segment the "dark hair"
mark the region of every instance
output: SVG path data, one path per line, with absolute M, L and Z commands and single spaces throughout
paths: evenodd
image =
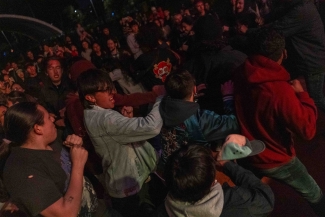
M 107 42 L 108 40 L 112 40 L 114 43 L 118 44 L 119 42 L 117 38 L 115 37 L 108 37 L 106 40 L 106 45 L 107 47 Z
M 156 25 L 152 24 L 154 25 L 148 25 L 141 27 L 139 33 L 135 36 L 136 40 L 139 45 L 141 49 L 147 50 L 151 50 L 156 48 L 160 45 L 159 44 L 158 40 L 164 40 L 164 34 L 161 28 L 160 28 Z
M 7 94 L 3 93 L 0 93 L 0 106 L 3 106 L 8 107 L 8 103 L 7 102 L 8 98 Z
M 63 62 L 61 61 L 63 61 L 61 57 L 56 56 L 52 56 L 47 58 L 46 58 L 43 65 L 44 69 L 46 69 L 48 65 L 49 61 L 55 60 L 59 62 L 62 68 L 63 66 Z
M 186 99 L 190 97 L 191 95 L 196 82 L 194 78 L 189 72 L 185 70 L 185 71 L 170 73 L 166 78 L 164 85 L 168 96 L 175 99 Z
M 4 128 L 7 139 L 19 145 L 21 145 L 27 141 L 29 134 L 33 128 L 35 124 L 42 125 L 44 124 L 44 113 L 38 109 L 38 103 L 32 102 L 22 102 L 17 104 L 16 104 L 9 108 L 6 113 L 4 120 Z
M 129 27 L 132 28 L 132 26 L 136 25 L 140 26 L 139 25 L 134 19 L 133 21 L 129 22 Z
M 100 48 L 101 46 L 101 45 L 98 41 L 94 41 L 91 45 L 92 48 L 94 44 L 97 44 Z
M 210 150 L 205 147 L 197 145 L 192 145 L 188 146 L 184 146 L 179 149 L 172 154 L 168 159 L 165 168 L 164 175 L 167 187 L 171 196 L 176 199 L 182 201 L 187 202 L 194 203 L 201 199 L 210 192 L 210 189 L 215 179 L 216 170 L 215 163 Z
M 185 16 L 185 18 L 184 16 L 181 22 L 181 23 L 185 23 L 185 24 L 193 26 L 194 24 L 194 20 L 189 16 Z
M 111 92 L 115 89 L 114 85 L 111 80 L 108 73 L 102 71 L 98 69 L 90 69 L 81 73 L 79 76 L 77 80 L 77 86 L 80 100 L 84 103 L 83 104 L 84 108 L 91 108 L 95 104 L 85 99 L 86 94 L 95 94 L 97 91 L 106 89 L 107 88 L 109 92 Z
M 202 0 L 195 0 L 193 3 L 193 5 L 195 5 L 201 2 L 204 4 L 206 2 Z
M 282 53 L 285 48 L 285 37 L 279 32 L 272 28 L 261 28 L 254 33 L 256 34 L 252 34 L 250 38 L 249 39 L 250 46 L 252 49 L 252 54 L 257 54 L 262 55 L 274 61 L 278 61 L 281 57 Z
M 12 104 L 14 104 L 24 102 L 28 102 L 28 100 L 26 94 L 22 92 L 18 91 L 12 91 L 7 95 L 8 99 L 7 100 L 12 102 Z

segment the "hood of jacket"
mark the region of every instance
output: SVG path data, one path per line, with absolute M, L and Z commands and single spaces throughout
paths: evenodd
M 243 72 L 242 72 L 248 83 L 255 84 L 278 81 L 289 81 L 290 77 L 289 73 L 285 70 L 285 68 L 272 60 L 265 57 L 261 55 L 256 55 L 254 56 L 248 57 L 243 66 L 244 68 Z
M 163 120 L 164 126 L 169 126 L 167 127 L 175 126 L 183 122 L 191 116 L 199 109 L 199 105 L 197 103 L 193 102 L 185 101 L 186 100 L 173 99 L 167 96 L 162 99 L 159 109 L 161 116 Z
M 165 201 L 165 207 L 167 212 L 170 217 L 210 217 L 212 216 L 217 217 L 221 215 L 223 209 L 224 201 L 224 197 L 222 188 L 220 184 L 216 183 L 212 188 L 211 186 L 211 191 L 205 197 L 193 204 L 186 202 L 179 201 L 174 199 L 168 194 Z

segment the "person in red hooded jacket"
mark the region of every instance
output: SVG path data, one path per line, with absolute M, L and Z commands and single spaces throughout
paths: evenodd
M 325 201 L 321 189 L 312 177 L 310 176 L 305 167 L 296 156 L 293 140 L 293 134 L 306 140 L 312 139 L 316 132 L 317 109 L 314 102 L 303 88 L 298 80 L 294 80 L 290 81 L 290 75 L 281 64 L 282 60 L 286 58 L 285 41 L 285 37 L 272 28 L 261 28 L 252 38 L 254 54 L 250 56 L 234 75 L 235 99 L 235 107 L 242 134 L 250 140 L 255 139 L 262 140 L 266 145 L 266 150 L 258 155 L 242 160 L 240 163 L 246 167 L 252 169 L 257 175 L 270 177 L 281 181 L 292 187 L 306 199 L 314 210 L 319 216 L 325 216 Z

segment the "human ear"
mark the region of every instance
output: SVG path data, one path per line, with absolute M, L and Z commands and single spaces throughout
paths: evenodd
M 288 55 L 287 54 L 287 50 L 285 48 L 283 51 L 283 59 L 287 59 Z
M 86 100 L 92 103 L 96 103 L 96 100 L 94 96 L 90 94 L 87 94 L 85 97 Z
M 41 126 L 37 124 L 35 124 L 33 128 L 34 132 L 39 135 L 42 135 L 43 134 Z

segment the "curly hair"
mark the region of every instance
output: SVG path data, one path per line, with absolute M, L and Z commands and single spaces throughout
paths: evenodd
M 282 33 L 275 30 L 275 29 L 268 27 L 270 28 L 262 28 L 256 31 L 254 35 L 253 33 L 249 39 L 249 42 L 252 48 L 253 53 L 251 54 L 255 54 L 262 55 L 274 61 L 278 61 L 281 57 L 282 53 L 285 48 L 285 38 Z

